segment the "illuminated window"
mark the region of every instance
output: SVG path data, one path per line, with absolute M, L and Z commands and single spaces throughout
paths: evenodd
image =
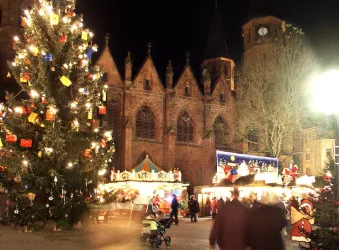
M 155 121 L 153 113 L 151 109 L 147 106 L 143 106 L 138 112 L 137 114 L 136 121 L 136 137 L 139 138 L 151 139 L 155 139 Z
M 177 125 L 177 141 L 180 142 L 192 143 L 193 141 L 193 125 L 192 120 L 188 113 L 185 110 L 180 116 Z

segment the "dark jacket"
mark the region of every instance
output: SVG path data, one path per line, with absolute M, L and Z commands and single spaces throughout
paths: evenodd
M 246 234 L 247 218 L 250 210 L 248 206 L 244 204 L 237 200 L 233 200 L 233 201 L 225 203 L 220 211 L 217 216 L 212 228 L 211 234 L 209 239 L 210 245 L 214 245 L 217 241 L 221 250 L 243 250 L 247 247 Z
M 257 208 L 251 209 L 248 219 L 248 229 L 247 234 L 248 242 L 253 250 L 285 250 L 284 246 L 283 241 L 281 234 L 281 230 L 286 226 L 287 222 L 285 218 L 285 215 L 280 207 L 276 205 L 262 205 Z
M 260 203 L 256 200 L 255 200 L 250 204 L 250 208 L 258 208 L 260 205 Z
M 179 206 L 179 204 L 177 200 L 177 198 L 173 198 L 172 200 L 171 207 L 173 211 L 177 211 Z
M 191 213 L 195 213 L 199 212 L 200 208 L 199 210 L 199 202 L 198 204 L 197 200 L 191 199 L 189 202 L 189 208 Z

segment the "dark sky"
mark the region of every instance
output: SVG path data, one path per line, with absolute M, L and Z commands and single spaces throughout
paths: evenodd
M 172 60 L 176 77 L 180 73 L 185 63 L 185 52 L 190 50 L 193 69 L 198 73 L 199 68 L 205 47 L 210 24 L 216 0 L 77 0 L 77 12 L 83 13 L 85 25 L 91 29 L 96 35 L 96 41 L 101 48 L 103 47 L 105 33 L 109 32 L 111 37 L 110 44 L 112 53 L 121 73 L 127 51 L 131 51 L 134 62 L 134 75 L 140 67 L 147 53 L 146 45 L 149 41 L 153 44 L 152 53 L 153 59 L 162 78 L 164 78 L 164 72 L 168 59 Z M 296 25 L 304 29 L 314 50 L 324 66 L 332 66 L 339 61 L 339 1 L 331 0 L 272 0 L 273 12 L 277 13 L 289 23 Z M 218 5 L 223 18 L 223 23 L 228 47 L 232 58 L 238 62 L 241 57 L 242 45 L 241 27 L 248 17 L 250 0 L 219 0 Z

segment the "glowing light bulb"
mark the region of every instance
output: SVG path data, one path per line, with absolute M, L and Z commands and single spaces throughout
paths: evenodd
M 40 9 L 39 12 L 40 16 L 44 16 L 45 14 L 44 10 L 42 9 Z
M 92 37 L 90 38 L 94 37 L 94 36 L 93 32 L 89 32 L 89 37 Z
M 24 10 L 24 13 L 28 18 L 29 14 L 29 10 L 25 9 L 27 10 Z
M 98 171 L 98 174 L 101 176 L 105 174 L 106 173 L 106 169 L 102 169 Z
M 106 85 L 105 83 L 104 88 L 107 89 L 108 87 L 107 83 Z
M 91 144 L 92 148 L 94 148 L 98 145 L 97 144 L 96 142 L 92 142 Z
M 85 89 L 84 91 L 84 88 L 79 88 L 79 92 L 82 93 L 84 93 Z
M 71 104 L 71 108 L 73 108 L 73 109 L 77 107 L 78 103 L 76 102 L 72 102 Z
M 81 27 L 83 27 L 83 23 L 81 22 L 79 23 L 79 27 L 83 28 Z
M 19 37 L 18 36 L 14 36 L 13 40 L 16 42 L 19 41 Z
M 37 91 L 32 89 L 30 92 L 30 94 L 32 98 L 36 98 L 40 96 L 38 92 Z
M 57 109 L 52 106 L 50 106 L 49 109 L 50 112 L 54 114 L 58 113 L 57 112 Z
M 87 103 L 85 104 L 86 108 L 90 108 L 91 107 L 91 103 Z
M 22 162 L 24 166 L 27 166 L 28 165 L 28 161 L 27 160 L 23 160 L 23 162 Z
M 14 111 L 17 113 L 22 114 L 23 112 L 22 107 L 18 107 L 20 106 L 16 107 L 15 106 Z
M 94 130 L 95 133 L 98 133 L 99 131 L 98 127 L 97 129 L 96 127 Z
M 17 66 L 16 62 L 12 62 L 12 66 L 16 67 Z
M 71 162 L 70 161 L 67 165 L 68 168 L 72 168 L 73 167 L 73 163 Z
M 62 20 L 64 23 L 68 23 L 68 19 L 69 20 L 65 15 L 62 19 Z

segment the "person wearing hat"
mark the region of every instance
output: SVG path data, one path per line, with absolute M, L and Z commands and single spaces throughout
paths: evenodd
M 232 195 L 232 201 L 225 203 L 220 211 L 218 211 L 218 217 L 217 215 L 213 225 L 209 239 L 210 249 L 214 249 L 216 242 L 219 246 L 220 250 L 242 250 L 246 249 L 247 245 L 246 233 L 247 221 L 248 216 L 250 209 L 249 207 L 238 200 L 240 194 L 238 189 L 234 188 Z

